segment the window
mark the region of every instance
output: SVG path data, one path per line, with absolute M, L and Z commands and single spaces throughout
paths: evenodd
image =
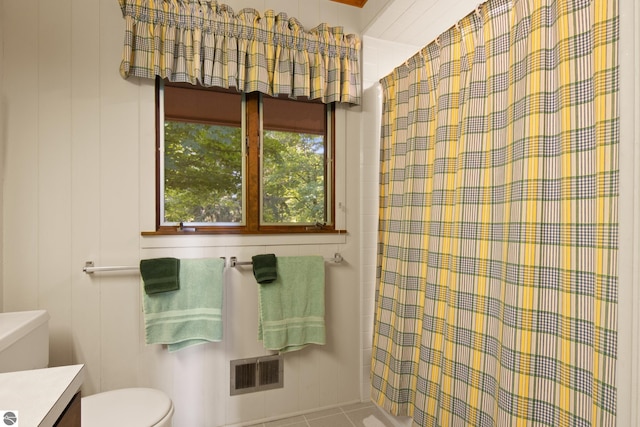
M 157 79 L 157 86 L 157 200 L 157 231 L 170 233 L 184 231 L 211 233 L 279 233 L 334 232 L 334 112 L 331 104 L 263 95 L 257 92 L 241 94 L 236 91 L 172 83 Z

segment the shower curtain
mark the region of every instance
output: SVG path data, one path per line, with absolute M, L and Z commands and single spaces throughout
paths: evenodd
M 616 0 L 489 0 L 380 81 L 384 92 L 381 143 L 380 198 L 376 303 L 371 375 L 373 400 L 393 414 L 410 416 L 417 426 L 615 426 L 616 404 L 615 376 L 617 321 L 618 73 L 618 5 Z

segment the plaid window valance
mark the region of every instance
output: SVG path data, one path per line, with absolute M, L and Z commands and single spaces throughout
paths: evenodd
M 149 78 L 157 76 L 176 82 L 186 82 L 203 86 L 234 87 L 243 92 L 258 91 L 270 95 L 284 94 L 294 98 L 301 96 L 328 102 L 360 103 L 361 94 L 360 59 L 360 39 L 354 34 L 345 35 L 342 28 L 322 24 L 307 32 L 295 18 L 290 18 L 285 14 L 267 10 L 262 15 L 254 9 L 243 9 L 237 14 L 227 5 L 205 0 L 119 0 L 126 24 L 124 47 L 120 72 L 124 79 L 130 76 Z

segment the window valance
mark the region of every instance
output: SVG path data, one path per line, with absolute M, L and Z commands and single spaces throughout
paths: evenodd
M 134 76 L 146 78 L 162 77 L 174 82 L 186 82 L 203 86 L 234 87 L 243 92 L 258 91 L 270 95 L 284 94 L 294 98 L 301 96 L 328 102 L 360 103 L 361 92 L 360 61 L 360 38 L 353 34 L 345 35 L 342 28 L 322 24 L 307 32 L 297 19 L 267 9 L 262 15 L 256 9 L 246 8 L 236 14 L 228 5 L 206 0 L 119 0 L 126 26 L 123 56 L 120 71 L 123 78 Z

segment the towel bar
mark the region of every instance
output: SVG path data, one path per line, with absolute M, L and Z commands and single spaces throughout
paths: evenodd
M 252 265 L 252 261 L 237 261 L 237 257 L 230 257 L 229 267 L 234 267 L 242 265 Z M 325 258 L 326 263 L 327 262 L 336 263 L 340 263 L 344 260 L 340 253 L 335 253 L 333 258 Z
M 86 261 L 85 265 L 83 268 L 83 272 L 87 274 L 92 274 L 95 272 L 122 271 L 135 271 L 139 272 L 139 266 L 110 266 L 98 267 L 94 266 L 93 261 Z M 225 268 L 226 266 L 226 257 L 221 257 L 219 258 L 225 261 Z
M 83 272 L 87 274 L 92 274 L 96 272 L 123 271 L 135 271 L 139 272 L 139 266 L 111 266 L 95 267 L 93 261 L 86 261 L 85 265 L 83 268 Z M 235 257 L 230 257 L 229 267 L 235 267 L 241 265 L 250 265 L 253 263 L 250 261 L 237 261 L 237 257 L 233 256 Z M 336 263 L 340 263 L 344 260 L 340 253 L 335 253 L 333 258 L 325 258 L 325 262 Z M 226 257 L 219 257 L 225 261 L 225 267 L 226 265 Z
M 83 268 L 83 272 L 87 274 L 91 274 L 95 272 L 116 271 L 139 271 L 139 266 L 114 266 L 98 267 L 94 266 L 93 261 L 87 261 Z

